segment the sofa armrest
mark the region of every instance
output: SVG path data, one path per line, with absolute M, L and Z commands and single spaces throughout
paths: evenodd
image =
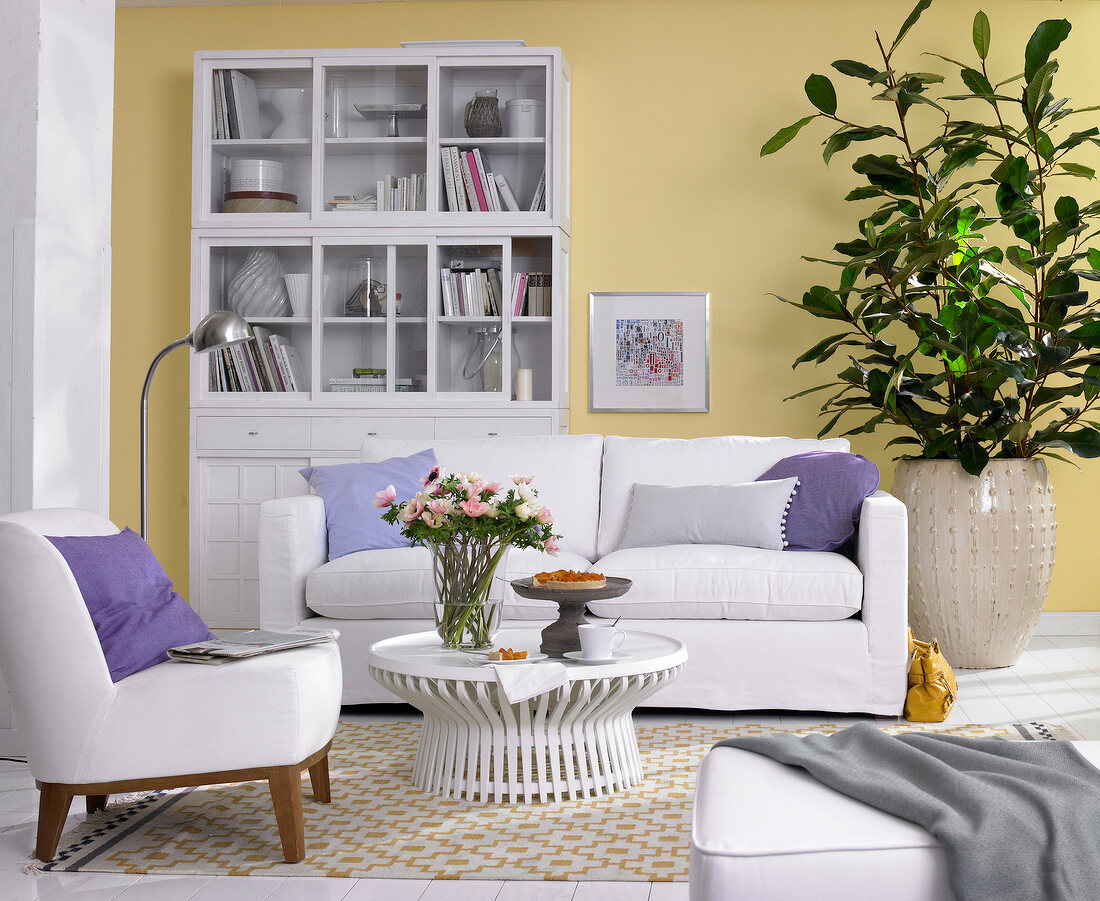
M 857 539 L 856 562 L 864 576 L 862 615 L 867 631 L 872 674 L 871 699 L 875 705 L 885 705 L 901 713 L 907 686 L 908 648 L 907 640 L 908 600 L 907 594 L 908 554 L 907 510 L 902 502 L 880 489 L 863 501 Z
M 305 583 L 307 575 L 327 561 L 327 532 L 324 503 L 318 495 L 302 495 L 265 501 L 259 509 L 259 579 L 261 628 L 273 630 L 283 630 L 295 628 L 310 615 L 306 605 Z

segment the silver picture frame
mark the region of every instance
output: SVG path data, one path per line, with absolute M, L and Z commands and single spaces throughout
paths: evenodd
M 709 412 L 709 292 L 591 292 L 589 296 L 589 412 Z

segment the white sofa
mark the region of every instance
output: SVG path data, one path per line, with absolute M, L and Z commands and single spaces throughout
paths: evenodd
M 633 579 L 633 588 L 622 598 L 589 606 L 592 616 L 623 616 L 621 627 L 667 634 L 685 642 L 691 656 L 684 673 L 650 700 L 650 705 L 721 710 L 784 709 L 900 715 L 906 684 L 906 514 L 901 502 L 880 490 L 863 502 L 854 562 L 841 554 L 704 545 L 620 549 L 634 483 L 678 486 L 751 482 L 784 457 L 813 450 L 848 450 L 848 441 L 727 436 L 686 440 L 566 435 L 553 437 L 438 440 L 368 439 L 361 448 L 361 462 L 376 462 L 433 448 L 441 465 L 505 482 L 515 471 L 533 475 L 541 502 L 551 507 L 563 552 L 556 559 L 530 549 L 510 553 L 508 579 L 547 569 L 589 569 Z M 325 506 L 318 495 L 306 495 L 268 501 L 261 506 L 259 532 L 261 619 L 263 628 L 336 627 L 340 632 L 345 704 L 397 701 L 370 677 L 363 651 L 382 638 L 431 628 L 432 583 L 428 550 L 421 548 L 362 551 L 327 561 Z M 508 589 L 506 622 L 541 627 L 558 615 L 555 606 L 518 598 Z

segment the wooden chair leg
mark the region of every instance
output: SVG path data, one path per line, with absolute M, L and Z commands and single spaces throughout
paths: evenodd
M 40 788 L 40 798 L 38 824 L 35 854 L 38 859 L 44 862 L 52 860 L 56 853 L 74 794 L 65 787 L 49 783 L 41 783 Z
M 309 768 L 310 777 L 314 800 L 320 803 L 330 803 L 331 799 L 330 782 L 328 759 L 327 755 Z
M 86 811 L 89 815 L 105 809 L 109 795 L 88 795 L 86 798 Z
M 291 766 L 274 767 L 269 772 L 268 779 L 285 860 L 288 864 L 300 862 L 305 857 L 304 824 L 302 807 L 301 772 L 297 767 Z

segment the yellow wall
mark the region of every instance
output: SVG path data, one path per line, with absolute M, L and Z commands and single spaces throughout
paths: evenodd
M 767 296 L 771 292 L 791 297 L 833 274 L 798 260 L 801 254 L 825 255 L 836 241 L 850 239 L 854 216 L 840 199 L 855 177 L 841 157 L 827 170 L 819 156 L 820 129 L 772 157 L 760 160 L 757 149 L 776 129 L 809 113 L 801 85 L 811 71 L 827 73 L 832 59 L 872 59 L 871 33 L 876 28 L 890 41 L 914 0 L 538 0 L 470 2 L 122 9 L 117 12 L 112 399 L 112 518 L 137 525 L 137 403 L 144 372 L 157 349 L 189 331 L 188 293 L 193 51 L 201 49 L 391 47 L 400 41 L 523 37 L 531 46 L 561 46 L 573 69 L 571 356 L 571 431 L 683 437 L 717 434 L 814 435 L 820 426 L 813 398 L 785 404 L 780 400 L 822 378 L 804 366 L 792 373 L 791 360 L 825 333 L 823 325 Z M 587 293 L 617 290 L 705 290 L 711 292 L 711 414 L 590 414 L 587 410 Z M 151 402 L 150 541 L 182 592 L 187 593 L 188 404 L 185 353 L 179 350 L 160 367 Z M 1068 17 L 1075 29 L 1061 52 L 1060 88 L 1079 106 L 1100 103 L 1100 64 L 1094 49 L 1100 34 L 1100 4 L 1091 1 L 986 0 L 993 27 L 994 67 L 1013 74 L 1022 69 L 1022 47 L 1041 19 Z M 1097 610 L 1100 606 L 1089 563 L 1094 512 L 1100 505 L 1100 464 L 1085 461 L 1082 471 L 1053 462 L 1060 528 L 1057 565 L 1048 610 Z M 905 65 L 921 69 L 917 49 L 971 60 L 970 24 L 978 2 L 939 0 L 911 34 Z M 884 487 L 892 482 L 885 432 L 854 444 L 882 467 Z M 860 83 L 835 75 L 841 99 L 862 97 Z M 868 115 L 887 113 L 877 104 Z

